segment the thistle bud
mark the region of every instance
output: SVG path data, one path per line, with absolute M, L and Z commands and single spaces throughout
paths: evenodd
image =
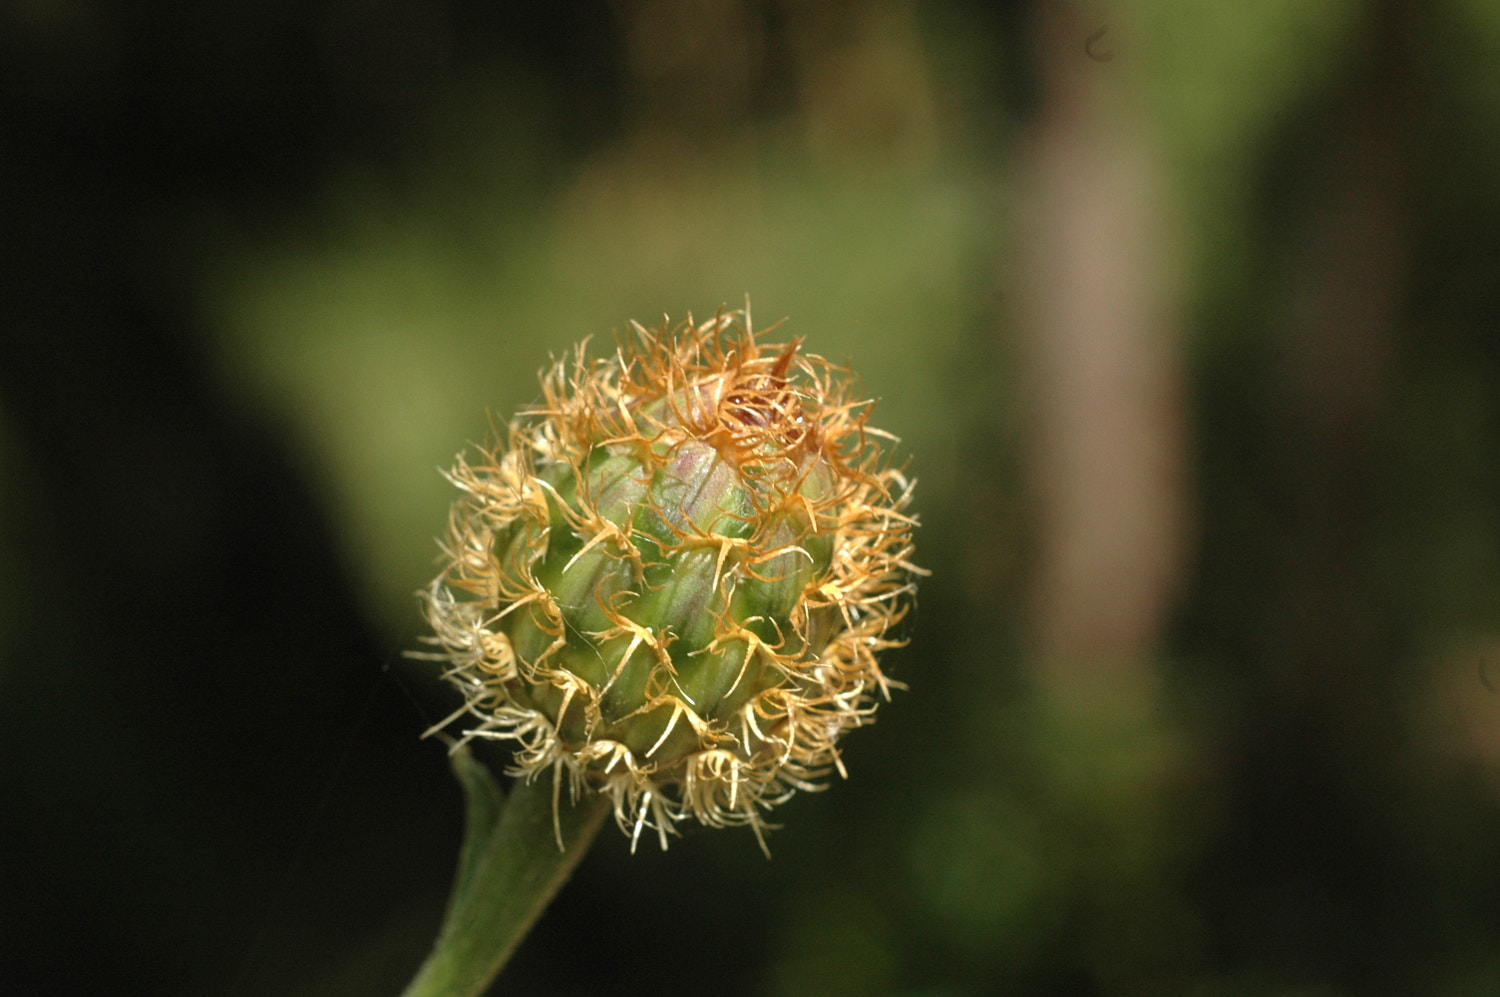
M 651 331 L 633 324 L 633 337 L 606 359 L 589 359 L 583 346 L 542 375 L 542 401 L 511 422 L 504 444 L 481 448 L 474 462 L 461 456 L 448 477 L 465 493 L 450 513 L 443 572 L 422 596 L 449 677 L 464 693 L 465 704 L 448 722 L 468 717 L 463 736 L 514 741 L 513 774 L 529 778 L 549 768 L 568 773 L 573 792 L 603 792 L 633 844 L 645 828 L 665 838 L 688 815 L 709 826 L 748 825 L 760 836 L 768 809 L 842 768 L 837 743 L 844 731 L 867 723 L 893 686 L 876 661 L 914 592 L 908 482 L 877 441 L 893 439 L 865 424 L 870 403 L 852 398 L 849 375 L 799 346 L 757 343 L 746 312 Z

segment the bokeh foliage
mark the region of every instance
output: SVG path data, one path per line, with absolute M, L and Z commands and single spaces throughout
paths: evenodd
M 1195 528 L 1178 600 L 1140 689 L 1040 681 L 1027 628 L 1037 513 L 1024 471 L 1030 422 L 1012 273 L 1027 260 L 1025 142 L 1045 109 L 1030 35 L 1043 8 L 957 2 L 435 3 L 199 5 L 26 0 L 0 8 L 0 263 L 6 315 L 0 366 L 0 992 L 394 994 L 431 942 L 458 842 L 461 806 L 439 746 L 416 735 L 453 704 L 402 652 L 417 645 L 416 588 L 428 581 L 451 490 L 435 470 L 535 395 L 537 368 L 585 334 L 603 347 L 626 321 L 741 306 L 859 371 L 919 477 L 920 560 L 933 571 L 893 674 L 913 686 L 847 744 L 851 780 L 787 806 L 767 864 L 748 833 L 693 833 L 664 856 L 605 837 L 506 973 L 513 993 L 1353 995 L 1494 993 L 1500 982 L 1500 228 L 1500 19 L 1493 4 L 1121 2 L 1107 9 L 1056 0 L 1105 32 L 1122 107 L 1160 156 L 1178 288 Z M 1317 241 L 1367 148 L 1348 122 L 1387 120 L 1368 100 L 1386 66 L 1380 24 L 1407 15 L 1397 214 L 1399 284 L 1380 351 L 1339 354 L 1376 372 L 1358 417 L 1331 436 L 1308 430 L 1335 387 L 1296 380 L 1292 332 L 1340 243 Z

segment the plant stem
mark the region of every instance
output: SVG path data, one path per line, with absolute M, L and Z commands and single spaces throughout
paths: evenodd
M 606 799 L 592 794 L 572 805 L 564 792 L 558 799 L 554 826 L 554 771 L 529 782 L 517 780 L 506 799 L 486 767 L 462 748 L 452 756 L 454 772 L 466 791 L 467 825 L 452 896 L 435 946 L 402 997 L 478 997 L 483 994 L 529 929 L 583 857 L 610 807 Z

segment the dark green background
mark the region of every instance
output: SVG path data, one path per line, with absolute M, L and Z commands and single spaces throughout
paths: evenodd
M 664 856 L 607 830 L 496 991 L 531 994 L 1483 995 L 1500 993 L 1500 632 L 1500 9 L 1488 2 L 1074 4 L 702 2 L 674 21 L 646 3 L 313 2 L 244 4 L 20 0 L 0 6 L 0 994 L 397 994 L 434 936 L 460 834 L 461 802 L 439 745 L 417 737 L 453 698 L 401 652 L 418 647 L 417 603 L 450 495 L 435 468 L 530 398 L 548 353 L 641 319 L 752 301 L 760 325 L 784 316 L 814 351 L 854 361 L 919 478 L 920 560 L 933 571 L 891 674 L 912 686 L 847 743 L 851 780 L 783 807 L 768 863 L 748 832 L 690 832 Z M 1176 221 L 1192 533 L 1177 602 L 1148 669 L 1163 685 L 1145 717 L 1037 679 L 1026 629 L 1037 512 L 1024 472 L 1029 420 L 1009 274 L 1026 259 L 1024 146 L 1046 103 L 1036 70 L 1035 16 L 1060 4 L 1105 33 L 1109 62 L 1164 170 Z M 1357 239 L 1309 245 L 1306 234 L 1370 164 L 1390 156 L 1398 289 L 1381 317 L 1394 331 L 1379 356 L 1347 355 L 1380 368 L 1358 421 L 1308 433 L 1320 388 L 1290 383 L 1277 346 L 1303 283 L 1362 250 Z

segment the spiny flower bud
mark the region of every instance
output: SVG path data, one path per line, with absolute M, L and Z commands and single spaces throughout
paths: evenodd
M 590 360 L 583 345 L 542 375 L 543 401 L 511 422 L 505 444 L 481 449 L 476 462 L 460 456 L 449 477 L 466 495 L 452 508 L 444 549 L 447 566 L 424 594 L 427 615 L 465 705 L 439 728 L 465 714 L 478 722 L 463 735 L 514 741 L 514 774 L 529 778 L 549 768 L 570 773 L 572 791 L 606 793 L 633 846 L 644 827 L 665 838 L 686 815 L 712 826 L 749 824 L 760 838 L 764 811 L 842 767 L 836 743 L 844 731 L 871 722 L 878 699 L 895 687 L 876 662 L 914 592 L 908 482 L 875 440 L 892 438 L 866 425 L 869 402 L 853 399 L 847 373 L 791 344 L 758 344 L 745 312 L 636 333 L 607 359 Z

